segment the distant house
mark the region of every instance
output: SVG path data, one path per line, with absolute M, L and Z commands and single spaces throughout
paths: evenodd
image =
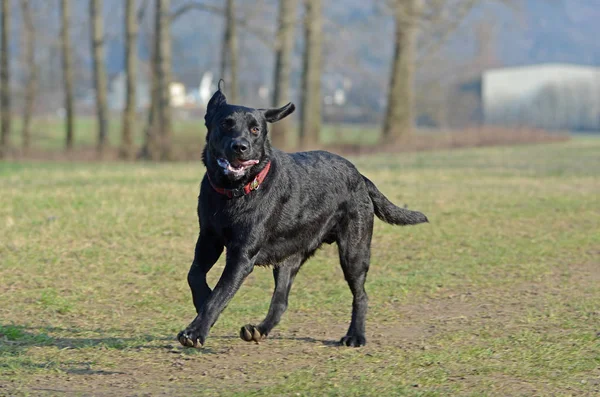
M 522 125 L 554 130 L 600 130 L 600 68 L 563 64 L 544 64 L 521 67 L 487 70 L 482 77 L 481 97 L 483 109 L 483 117 L 485 124 L 500 125 Z
M 169 86 L 170 100 L 171 106 L 176 107 L 183 107 L 186 103 L 186 93 L 185 86 L 181 83 L 175 82 L 171 82 Z

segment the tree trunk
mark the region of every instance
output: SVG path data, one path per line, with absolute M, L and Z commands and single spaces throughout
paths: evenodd
M 235 8 L 234 0 L 226 0 L 225 19 L 224 24 L 225 24 L 223 40 L 222 44 L 221 57 L 220 77 L 226 81 L 226 87 L 229 86 L 230 88 L 227 93 L 231 103 L 237 103 L 239 94 L 238 79 L 238 46 L 236 29 Z M 226 75 L 229 69 L 229 76 Z
M 156 39 L 157 43 L 156 60 L 156 72 L 155 76 L 158 86 L 157 106 L 158 114 L 154 119 L 157 124 L 160 135 L 160 156 L 162 160 L 171 160 L 171 137 L 172 139 L 171 122 L 170 86 L 171 80 L 171 48 L 170 25 L 170 0 L 158 0 L 156 12 Z
M 92 50 L 94 78 L 94 83 L 96 94 L 96 107 L 98 123 L 98 138 L 97 149 L 99 157 L 102 158 L 106 149 L 107 143 L 108 122 L 107 117 L 107 82 L 105 62 L 104 49 L 103 14 L 103 0 L 90 0 L 90 13 L 92 36 Z
M 139 158 L 156 161 L 160 159 L 159 144 L 158 140 L 159 138 L 159 124 L 157 120 L 158 116 L 159 88 L 158 80 L 156 76 L 156 50 L 157 45 L 155 43 L 155 47 L 153 50 L 152 61 L 151 84 L 151 101 L 147 117 L 147 121 L 144 133 L 144 144 L 139 154 Z
M 294 42 L 294 32 L 297 4 L 297 0 L 280 0 L 279 5 L 278 28 L 276 50 L 276 58 L 274 82 L 274 88 L 272 102 L 273 107 L 278 107 L 283 105 L 291 100 L 290 95 L 291 57 L 293 52 Z M 271 139 L 275 147 L 282 148 L 286 148 L 286 135 L 290 130 L 290 120 L 285 118 L 272 126 Z
M 125 48 L 126 76 L 126 102 L 123 115 L 121 145 L 120 155 L 122 159 L 132 160 L 134 155 L 133 136 L 135 128 L 136 112 L 136 106 L 137 58 L 137 42 L 138 26 L 135 5 L 135 0 L 126 0 L 125 30 L 126 34 Z
M 10 75 L 9 62 L 10 26 L 10 4 L 11 0 L 2 0 L 2 4 L 0 50 L 0 112 L 1 116 L 0 133 L 0 158 L 4 157 L 8 152 L 10 148 L 11 119 L 10 96 Z
M 158 124 L 157 120 L 158 116 L 158 107 L 159 87 L 156 75 L 156 50 L 157 45 L 155 44 L 152 56 L 151 85 L 151 101 L 148 113 L 147 114 L 147 122 L 144 131 L 144 144 L 138 156 L 141 159 L 156 161 L 160 159 L 159 144 L 158 140 L 159 138 Z
M 141 23 L 146 10 L 146 6 L 151 3 L 145 1 L 140 8 L 138 12 L 138 24 L 140 24 L 140 28 L 144 27 L 144 32 L 145 42 L 154 44 L 150 50 L 151 54 L 150 82 L 151 83 L 150 92 L 150 98 L 151 100 L 147 115 L 147 121 L 145 125 L 143 134 L 144 138 L 143 146 L 138 154 L 138 158 L 148 160 L 158 161 L 160 157 L 158 137 L 159 138 L 157 121 L 159 89 L 157 74 L 157 66 L 158 42 L 156 28 L 156 17 L 152 24 L 152 29 L 147 25 L 142 26 Z M 154 9 L 156 13 L 158 7 L 157 0 L 154 0 Z
M 71 151 L 73 147 L 74 136 L 73 113 L 73 81 L 72 62 L 69 33 L 70 15 L 70 0 L 61 0 L 61 25 L 61 39 L 62 55 L 65 102 L 64 104 L 66 113 L 65 123 L 66 129 L 66 147 L 67 151 Z
M 35 39 L 36 31 L 31 8 L 29 0 L 21 0 L 21 9 L 23 20 L 23 46 L 24 50 L 23 57 L 23 67 L 28 69 L 27 80 L 24 95 L 24 102 L 22 126 L 22 149 L 25 154 L 29 151 L 31 144 L 31 139 L 30 128 L 35 99 L 37 83 L 37 66 L 35 62 Z
M 388 142 L 394 142 L 412 134 L 414 115 L 414 101 L 413 86 L 414 64 L 414 45 L 416 29 L 416 21 L 420 6 L 420 0 L 395 0 L 394 6 L 395 20 L 394 55 L 389 87 L 387 110 L 384 122 L 383 135 L 384 140 Z
M 318 144 L 321 126 L 321 92 L 322 42 L 322 13 L 321 0 L 306 0 L 306 14 L 304 23 L 305 31 L 305 50 L 303 62 L 302 89 L 302 99 L 300 129 L 300 143 L 302 147 L 307 148 Z

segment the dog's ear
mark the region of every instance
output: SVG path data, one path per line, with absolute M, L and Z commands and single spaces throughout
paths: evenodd
M 295 105 L 293 103 L 289 103 L 281 108 L 265 109 L 261 109 L 262 112 L 267 122 L 272 123 L 276 122 L 284 118 L 293 113 L 295 109 Z
M 205 117 L 205 124 L 208 126 L 214 116 L 216 112 L 219 107 L 226 104 L 226 98 L 221 89 L 221 84 L 222 80 L 220 80 L 218 84 L 218 90 L 214 94 L 208 103 L 206 112 Z

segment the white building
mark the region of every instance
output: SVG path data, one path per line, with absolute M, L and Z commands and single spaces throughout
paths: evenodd
M 503 125 L 523 125 L 542 128 L 549 130 L 600 130 L 600 68 L 561 64 L 545 64 L 520 67 L 488 70 L 483 74 L 482 87 L 483 117 L 486 124 Z
M 169 86 L 170 102 L 171 106 L 176 107 L 183 107 L 186 103 L 186 93 L 185 86 L 181 83 L 175 82 L 171 82 Z

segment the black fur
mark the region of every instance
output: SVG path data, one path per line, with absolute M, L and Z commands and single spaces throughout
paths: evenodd
M 198 208 L 200 235 L 196 244 L 194 260 L 188 275 L 197 317 L 177 338 L 183 345 L 198 347 L 204 343 L 211 327 L 255 266 L 273 266 L 275 289 L 267 316 L 259 325 L 244 325 L 240 331 L 241 338 L 247 341 L 257 341 L 269 334 L 287 308 L 289 292 L 295 276 L 302 265 L 323 243 L 337 243 L 343 272 L 353 294 L 352 318 L 347 334 L 339 341 L 348 347 L 365 345 L 365 320 L 367 308 L 367 297 L 364 286 L 369 264 L 374 214 L 385 222 L 402 225 L 428 222 L 422 213 L 396 207 L 346 159 L 325 151 L 317 151 L 288 154 L 271 147 L 267 135 L 267 122 L 275 122 L 295 111 L 291 103 L 279 109 L 255 109 L 227 104 L 225 97 L 219 89 L 209 102 L 205 119 L 208 132 L 203 157 L 207 172 L 201 184 Z M 271 168 L 264 181 L 257 190 L 241 197 L 230 199 L 214 190 L 207 177 L 217 186 L 230 189 L 238 188 L 252 181 L 270 160 Z M 226 267 L 212 292 L 207 284 L 205 276 L 227 247 Z

